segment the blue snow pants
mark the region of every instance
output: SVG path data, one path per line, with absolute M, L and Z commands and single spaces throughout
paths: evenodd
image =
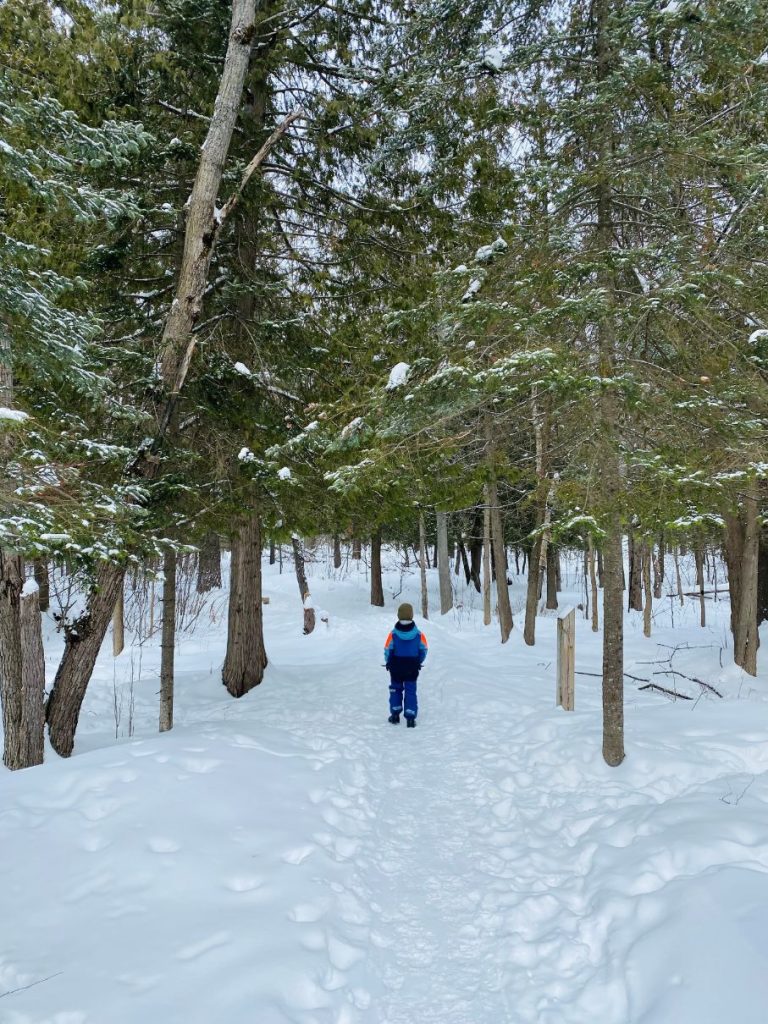
M 389 690 L 390 696 L 390 713 L 399 713 L 404 711 L 405 717 L 416 717 L 418 712 L 417 689 L 417 681 L 399 681 L 391 679 Z

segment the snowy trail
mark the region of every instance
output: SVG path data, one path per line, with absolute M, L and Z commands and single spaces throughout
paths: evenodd
M 331 610 L 331 626 L 302 639 L 290 580 L 272 578 L 268 625 L 272 663 L 265 684 L 239 703 L 227 699 L 216 679 L 222 656 L 219 624 L 206 637 L 182 639 L 178 672 L 179 728 L 156 736 L 156 678 L 137 694 L 136 726 L 145 739 L 109 746 L 103 723 L 113 695 L 111 658 L 106 658 L 86 704 L 81 748 L 103 748 L 26 772 L 0 775 L 0 1024 L 333 1024 L 716 1024 L 764 1024 L 768 993 L 768 747 L 761 724 L 765 703 L 737 699 L 676 706 L 627 691 L 628 761 L 613 771 L 600 760 L 599 681 L 578 682 L 576 713 L 553 708 L 553 621 L 540 620 L 540 645 L 528 650 L 516 634 L 505 648 L 467 612 L 429 624 L 431 659 L 420 683 L 421 714 L 416 730 L 387 724 L 387 677 L 378 663 L 390 616 L 364 606 L 360 586 L 330 582 L 313 588 Z M 592 672 L 600 662 L 595 638 L 581 629 L 576 664 Z M 648 641 L 629 631 L 628 656 L 647 659 Z M 745 682 L 726 669 L 719 683 L 737 696 Z M 685 635 L 658 629 L 661 643 Z

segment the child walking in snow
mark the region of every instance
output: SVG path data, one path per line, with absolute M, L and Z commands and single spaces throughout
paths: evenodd
M 415 727 L 418 709 L 417 694 L 417 678 L 428 652 L 428 646 L 425 634 L 419 630 L 413 620 L 413 608 L 410 603 L 402 603 L 398 609 L 398 620 L 393 629 L 387 636 L 384 650 L 385 664 L 390 674 L 390 710 L 389 723 L 398 724 L 403 711 L 409 728 Z

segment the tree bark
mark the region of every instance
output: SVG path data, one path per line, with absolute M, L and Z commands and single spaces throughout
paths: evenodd
M 232 543 L 227 648 L 222 674 L 222 681 L 228 692 L 235 698 L 240 698 L 262 682 L 268 661 L 264 644 L 262 598 L 262 565 L 261 526 L 259 514 L 253 511 L 242 523 Z
M 592 613 L 591 626 L 593 632 L 598 632 L 599 628 L 598 597 L 598 586 L 595 568 L 595 552 L 594 545 L 591 535 L 588 541 L 588 551 L 589 573 L 591 592 L 591 611 Z
M 447 614 L 453 608 L 453 598 L 450 573 L 451 568 L 448 550 L 448 515 L 444 512 L 436 512 L 437 526 L 438 568 L 441 608 L 441 615 Z
M 513 619 L 507 579 L 508 568 L 506 558 L 506 550 L 503 532 L 503 521 L 498 502 L 498 495 L 497 484 L 495 478 L 488 484 L 488 496 L 490 507 L 491 531 L 491 539 L 496 567 L 497 599 L 499 614 L 499 620 L 502 643 L 506 643 L 513 628 Z
M 644 636 L 649 638 L 651 636 L 652 624 L 652 604 L 653 600 L 651 578 L 651 544 L 645 541 L 640 550 L 640 556 L 644 594 L 643 609 Z
M 628 533 L 629 583 L 628 592 L 628 610 L 642 611 L 643 607 L 642 590 L 642 567 L 641 548 L 636 544 L 633 530 L 629 528 Z
M 209 530 L 205 535 L 200 543 L 198 557 L 198 569 L 196 585 L 197 593 L 207 593 L 214 589 L 218 589 L 222 586 L 221 563 L 221 547 L 219 535 Z
M 47 611 L 50 606 L 50 586 L 48 564 L 46 560 L 34 560 L 34 579 L 38 586 L 38 596 L 39 608 L 41 612 Z
M 20 605 L 24 576 L 24 569 L 21 557 L 4 548 L 0 548 L 0 696 L 2 704 L 4 739 L 3 764 L 13 770 L 24 767 L 25 743 L 22 718 L 23 710 L 23 658 L 20 623 Z
M 663 545 L 660 543 L 658 547 L 653 547 L 653 597 L 657 600 L 663 596 L 663 590 L 664 572 L 663 561 L 664 557 L 663 550 Z
M 428 619 L 428 592 L 426 566 L 426 532 L 423 512 L 419 515 L 419 558 L 420 574 L 421 596 L 421 611 L 423 619 Z
M 737 631 L 734 638 L 734 660 L 750 675 L 757 676 L 757 650 L 759 641 L 757 627 L 758 570 L 759 526 L 759 497 L 756 485 L 752 484 L 743 497 L 743 550 L 739 591 L 739 604 L 737 622 Z
M 464 572 L 466 584 L 469 585 L 472 579 L 472 574 L 465 545 L 464 545 L 463 538 L 459 540 L 458 547 L 458 553 L 460 557 Z
M 302 541 L 294 534 L 292 538 L 292 543 L 296 576 L 302 601 L 304 622 L 303 627 L 304 634 L 308 635 L 313 632 L 316 624 L 315 610 L 313 606 L 306 576 L 304 548 Z
M 276 548 L 274 538 L 270 536 L 269 545 L 269 564 L 274 565 L 276 561 Z
M 81 706 L 124 579 L 124 567 L 106 563 L 97 570 L 84 613 L 65 629 L 65 648 L 46 707 L 46 715 L 51 743 L 58 754 L 67 757 L 71 755 Z
M 360 538 L 354 536 L 352 543 L 352 558 L 358 561 L 362 558 L 361 542 Z
M 557 573 L 556 569 L 557 553 L 555 546 L 549 543 L 547 550 L 546 585 L 546 606 L 548 610 L 554 610 L 558 608 L 557 585 Z
M 700 541 L 694 542 L 694 556 L 696 571 L 696 581 L 699 592 L 700 608 L 700 624 L 703 629 L 706 625 L 706 609 L 704 593 L 705 589 L 704 566 L 704 552 Z
M 761 531 L 758 554 L 758 584 L 757 615 L 758 625 L 764 621 L 768 620 L 768 532 L 764 527 Z
M 342 562 L 341 544 L 339 535 L 337 533 L 333 538 L 333 564 L 335 570 L 341 568 Z
M 529 646 L 535 646 L 535 626 L 539 596 L 539 573 L 542 537 L 539 532 L 534 541 L 528 561 L 528 570 L 524 635 L 524 641 Z
M 383 587 L 381 560 L 382 536 L 381 530 L 379 530 L 372 536 L 371 551 L 371 597 L 370 602 L 372 606 L 381 607 L 385 606 Z
M 22 720 L 23 768 L 44 763 L 44 723 L 45 665 L 39 590 L 27 594 L 22 594 L 20 601 L 20 628 L 22 655 Z
M 596 238 L 597 254 L 600 263 L 597 276 L 604 298 L 605 309 L 598 322 L 599 373 L 604 383 L 599 399 L 598 418 L 602 492 L 608 514 L 608 521 L 603 549 L 604 558 L 603 721 L 603 756 L 609 766 L 618 766 L 624 758 L 623 655 L 623 558 L 620 512 L 620 494 L 621 482 L 618 449 L 620 419 L 616 389 L 611 385 L 615 374 L 616 340 L 615 310 L 616 296 L 614 269 L 609 261 L 614 242 L 611 172 L 613 137 L 612 111 L 607 108 L 598 127 L 594 161 L 597 228 Z M 598 85 L 604 83 L 612 73 L 613 58 L 609 48 L 609 32 L 610 0 L 594 0 L 595 56 Z
M 482 556 L 483 578 L 482 584 L 483 606 L 483 621 L 486 626 L 490 624 L 492 619 L 491 592 L 491 521 L 489 488 L 486 483 L 484 496 L 485 500 L 483 519 L 483 537 Z
M 119 656 L 124 649 L 124 588 L 122 585 L 118 591 L 112 617 L 113 635 L 113 657 Z
M 159 728 L 160 732 L 170 731 L 173 727 L 174 703 L 174 672 L 176 621 L 176 593 L 177 559 L 176 550 L 168 549 L 164 554 L 163 610 L 161 644 L 161 658 Z

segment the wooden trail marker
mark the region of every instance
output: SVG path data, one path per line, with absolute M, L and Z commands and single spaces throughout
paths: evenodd
M 557 630 L 557 685 L 556 704 L 569 711 L 574 711 L 575 695 L 575 634 L 576 612 L 575 608 L 565 609 L 558 617 Z

